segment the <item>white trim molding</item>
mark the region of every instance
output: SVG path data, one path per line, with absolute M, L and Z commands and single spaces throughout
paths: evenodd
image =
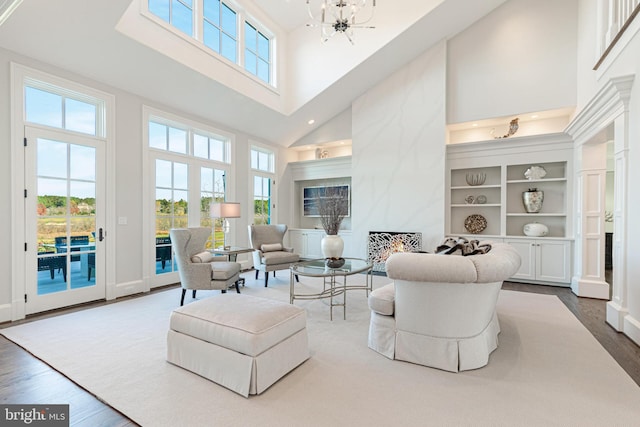
M 636 342 L 640 342 L 640 329 L 636 320 L 629 317 L 628 300 L 627 260 L 629 255 L 627 234 L 629 188 L 627 184 L 629 180 L 628 153 L 630 143 L 629 130 L 630 125 L 629 104 L 635 75 L 628 75 L 612 78 L 606 82 L 590 101 L 567 127 L 566 132 L 574 138 L 576 161 L 581 167 L 576 168 L 577 177 L 576 242 L 576 254 L 581 254 L 575 261 L 576 273 L 572 281 L 572 290 L 579 296 L 609 299 L 609 287 L 599 275 L 589 276 L 590 272 L 602 270 L 604 263 L 603 255 L 604 227 L 604 206 L 601 191 L 606 182 L 606 173 L 600 173 L 600 164 L 596 158 L 602 151 L 603 144 L 613 141 L 615 154 L 614 213 L 614 246 L 613 267 L 615 271 L 611 300 L 607 304 L 606 320 L 613 328 L 626 334 Z M 584 178 L 590 173 L 598 178 L 585 185 Z M 598 262 L 595 268 L 588 266 L 589 262 Z

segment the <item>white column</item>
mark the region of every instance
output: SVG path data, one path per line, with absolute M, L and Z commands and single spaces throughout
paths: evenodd
M 628 111 L 621 115 L 614 121 L 614 145 L 615 183 L 613 219 L 614 223 L 613 244 L 613 258 L 614 280 L 611 300 L 607 304 L 606 321 L 617 331 L 624 331 L 624 319 L 628 312 L 628 307 L 626 266 L 627 242 L 626 202 L 628 198 L 628 139 Z
M 576 181 L 578 182 L 577 195 L 576 217 L 578 221 L 575 245 L 575 252 L 576 260 L 574 277 L 572 278 L 571 289 L 577 296 L 604 299 L 609 299 L 609 286 L 605 279 L 604 261 L 605 245 L 605 231 L 604 227 L 606 178 L 606 142 L 597 144 L 586 144 L 576 147 Z

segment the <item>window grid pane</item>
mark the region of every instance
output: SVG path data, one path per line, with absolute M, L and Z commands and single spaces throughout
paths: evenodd
M 216 53 L 220 53 L 220 30 L 215 26 L 209 22 L 205 20 L 204 24 L 203 33 L 203 43 L 208 47 L 215 51 Z
M 97 110 L 96 105 L 68 98 L 65 98 L 65 128 L 68 130 L 85 133 L 85 134 L 96 135 L 96 114 Z
M 186 1 L 182 0 L 172 0 L 171 17 L 171 23 L 177 28 L 181 31 L 190 36 L 193 36 L 193 13 L 192 8 L 188 5 Z
M 222 24 L 221 29 L 231 37 L 235 39 L 237 36 L 237 26 L 236 13 L 224 3 L 222 5 Z
M 235 63 L 236 61 L 236 40 L 231 37 L 225 33 L 223 33 L 221 43 L 221 54 L 226 58 Z
M 214 25 L 218 27 L 220 26 L 220 0 L 204 0 L 203 5 L 204 8 L 203 13 L 205 20 L 209 21 Z
M 186 154 L 187 152 L 187 133 L 185 130 L 169 127 L 169 151 L 171 151 Z
M 170 22 L 170 0 L 149 0 L 148 4 L 148 8 L 150 12 L 167 22 Z
M 254 176 L 254 224 L 270 224 L 270 207 L 271 203 L 270 194 L 270 178 Z

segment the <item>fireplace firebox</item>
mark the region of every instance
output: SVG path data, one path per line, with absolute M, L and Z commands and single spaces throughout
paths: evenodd
M 422 250 L 422 234 L 419 232 L 388 232 L 370 231 L 368 238 L 368 259 L 373 265 L 373 271 L 380 272 L 386 272 L 385 263 L 387 259 L 391 254 L 399 252 L 416 252 Z

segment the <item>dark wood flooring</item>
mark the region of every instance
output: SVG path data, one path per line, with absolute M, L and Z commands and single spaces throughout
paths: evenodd
M 55 370 L 6 338 L 0 337 L 0 402 L 7 404 L 70 404 L 70 426 L 133 426 L 138 425 Z M 569 288 L 524 284 L 512 282 L 505 282 L 502 289 L 545 294 L 556 295 L 594 336 L 639 386 L 640 384 L 640 347 L 624 335 L 617 332 L 605 323 L 606 309 L 606 301 L 576 297 Z M 115 302 L 98 302 L 28 317 L 21 323 Z M 0 328 L 12 325 L 5 322 Z

